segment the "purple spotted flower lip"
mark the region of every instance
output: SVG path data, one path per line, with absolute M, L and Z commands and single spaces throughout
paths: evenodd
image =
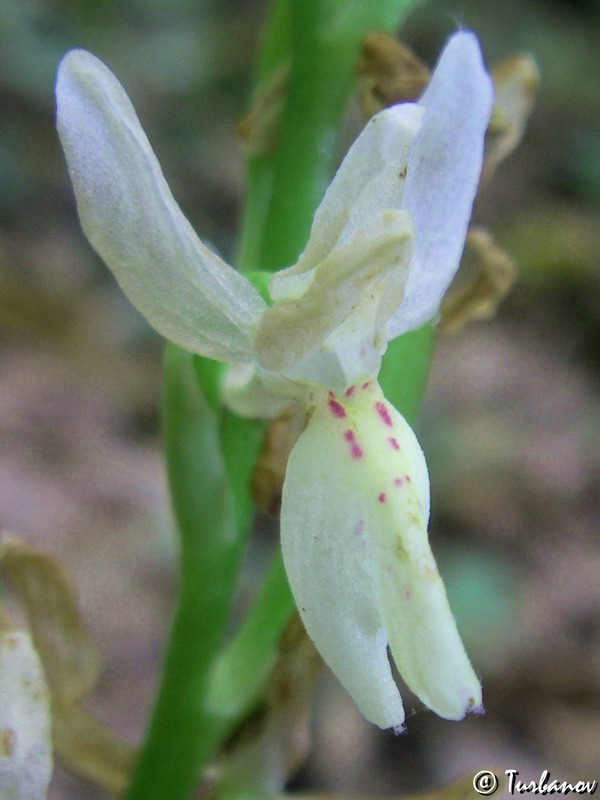
M 78 50 L 68 53 L 60 65 L 57 83 L 57 122 L 84 231 L 134 304 L 161 334 L 191 351 L 230 363 L 224 387 L 226 402 L 240 414 L 268 416 L 292 398 L 304 404 L 310 420 L 290 455 L 284 486 L 281 517 L 282 548 L 289 580 L 309 635 L 367 719 L 382 727 L 402 728 L 404 708 L 391 672 L 388 649 L 408 686 L 435 712 L 453 720 L 481 706 L 481 688 L 463 648 L 428 542 L 429 482 L 423 453 L 409 425 L 385 399 L 376 379 L 389 340 L 433 318 L 458 265 L 482 165 L 484 137 L 494 97 L 475 36 L 463 31 L 449 39 L 426 91 L 417 103 L 398 104 L 374 116 L 349 151 L 315 215 L 308 244 L 296 264 L 273 275 L 269 286 L 274 303 L 268 307 L 251 284 L 201 242 L 176 204 L 130 102 L 114 75 L 92 55 Z

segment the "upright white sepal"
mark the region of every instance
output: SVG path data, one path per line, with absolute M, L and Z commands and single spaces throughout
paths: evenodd
M 86 51 L 75 50 L 68 53 L 60 64 L 57 80 L 57 125 L 75 192 L 81 224 L 88 239 L 113 272 L 130 300 L 162 335 L 189 350 L 222 360 L 247 361 L 252 359 L 251 337 L 257 318 L 266 305 L 251 284 L 202 243 L 175 202 L 130 101 L 114 75 L 97 59 Z
M 374 116 L 367 124 L 347 153 L 315 214 L 307 246 L 295 265 L 274 274 L 271 283 L 271 294 L 276 299 L 302 294 L 312 279 L 312 271 L 335 249 L 351 240 L 358 230 L 368 231 L 383 211 L 400 208 L 409 151 L 413 140 L 420 126 L 424 110 L 415 104 L 406 103 L 387 109 Z
M 426 322 L 436 315 L 444 294 L 458 267 L 482 167 L 485 135 L 493 104 L 493 87 L 491 79 L 485 68 L 477 39 L 471 32 L 460 32 L 451 38 L 443 51 L 430 82 L 418 103 L 424 110 L 423 120 L 410 148 L 402 205 L 413 217 L 415 228 L 415 248 L 404 299 L 387 324 L 388 339 L 393 338 Z
M 401 676 L 422 701 L 444 718 L 457 719 L 481 705 L 481 690 L 460 639 L 428 541 L 429 483 L 424 456 L 411 428 L 397 411 L 386 402 L 376 381 L 350 386 L 341 398 L 324 394 L 316 399 L 310 420 L 290 455 L 283 492 L 281 527 L 283 554 L 289 580 L 308 632 L 328 664 L 352 696 L 366 718 L 382 727 L 400 728 L 405 718 L 385 650 L 388 643 Z

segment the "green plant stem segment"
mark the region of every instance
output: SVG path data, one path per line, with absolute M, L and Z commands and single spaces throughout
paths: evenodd
M 251 609 L 236 635 L 222 652 L 216 663 L 208 699 L 209 706 L 235 720 L 244 712 L 248 711 L 257 700 L 263 690 L 275 660 L 280 636 L 295 606 L 288 584 L 280 552 L 278 549 L 272 559 L 255 601 Z
M 274 270 L 294 263 L 306 243 L 314 212 L 324 193 L 339 154 L 340 123 L 354 79 L 362 39 L 367 32 L 374 29 L 395 33 L 402 19 L 419 0 L 378 0 L 372 3 L 361 0 L 280 0 L 275 3 L 267 29 L 257 73 L 257 96 L 268 86 L 270 77 L 279 69 L 289 64 L 289 77 L 275 145 L 269 153 L 248 159 L 248 193 L 238 261 L 240 270 Z
M 191 354 L 167 343 L 164 370 L 163 423 L 168 475 L 174 513 L 180 535 L 180 577 L 179 594 L 154 713 L 131 784 L 125 796 L 127 800 L 173 800 L 188 798 L 198 778 L 200 768 L 213 754 L 226 732 L 226 720 L 209 708 L 205 702 L 215 657 L 223 642 L 250 516 L 236 511 L 229 489 L 229 481 L 219 438 L 219 420 L 200 393 Z

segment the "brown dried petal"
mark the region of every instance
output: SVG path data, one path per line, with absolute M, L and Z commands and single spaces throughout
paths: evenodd
M 310 748 L 310 711 L 315 681 L 323 663 L 307 634 L 297 612 L 292 618 L 281 638 L 277 660 L 273 670 L 265 706 L 248 720 L 231 742 L 221 767 L 218 779 L 219 795 L 226 795 L 238 788 L 257 787 L 261 792 L 283 787 L 307 756 Z
M 5 535 L 0 543 L 0 567 L 9 580 L 16 596 L 26 612 L 33 642 L 42 662 L 51 697 L 53 743 L 56 754 L 68 768 L 115 794 L 122 792 L 127 784 L 135 756 L 135 750 L 120 740 L 114 733 L 80 706 L 96 683 L 98 671 L 95 651 L 79 613 L 75 591 L 61 565 L 52 557 L 14 537 Z M 4 617 L 0 615 L 0 625 L 4 625 Z
M 265 512 L 275 516 L 279 514 L 281 503 L 281 494 L 289 455 L 305 425 L 304 413 L 299 406 L 289 406 L 268 424 L 262 446 L 251 479 L 251 492 L 256 505 Z
M 487 133 L 484 163 L 482 175 L 482 182 L 489 180 L 499 163 L 515 149 L 523 137 L 528 119 L 532 111 L 540 78 L 539 71 L 534 60 L 526 55 L 516 55 L 508 58 L 496 65 L 492 71 L 495 93 L 495 102 Z
M 73 703 L 87 696 L 97 681 L 98 670 L 95 650 L 80 618 L 75 591 L 60 563 L 41 551 L 16 538 L 4 536 L 0 544 L 0 565 L 27 614 L 28 624 L 35 647 L 43 663 L 49 686 L 56 701 L 67 704 Z
M 67 707 L 53 707 L 53 731 L 54 747 L 63 764 L 77 774 L 117 796 L 121 795 L 127 786 L 133 767 L 136 755 L 135 749 L 118 738 L 112 731 L 79 705 Z
M 360 59 L 357 66 L 359 93 L 359 99 L 363 113 L 368 118 L 384 108 L 398 103 L 412 101 L 419 97 L 429 80 L 430 73 L 425 64 L 416 57 L 409 48 L 397 41 L 394 37 L 379 31 L 373 31 L 365 35 L 362 43 Z
M 514 281 L 516 273 L 512 260 L 494 242 L 488 232 L 481 228 L 473 227 L 468 232 L 464 251 L 459 270 L 442 303 L 440 328 L 445 332 L 456 331 L 469 321 L 489 319 L 495 314 L 500 303 L 507 294 Z
M 249 155 L 260 157 L 269 155 L 275 148 L 279 131 L 281 114 L 283 109 L 290 71 L 289 64 L 285 64 L 276 69 L 265 87 L 258 95 L 252 104 L 249 111 L 240 121 L 237 126 L 237 132 L 242 140 Z

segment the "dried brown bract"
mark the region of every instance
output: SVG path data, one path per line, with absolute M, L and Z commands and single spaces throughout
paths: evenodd
M 26 615 L 31 638 L 42 665 L 50 692 L 52 719 L 52 736 L 55 753 L 69 769 L 118 795 L 125 789 L 135 755 L 133 748 L 123 742 L 107 727 L 94 718 L 82 705 L 97 681 L 98 669 L 96 653 L 80 615 L 75 591 L 63 567 L 50 556 L 15 537 L 6 535 L 0 543 L 0 568 Z
M 262 511 L 275 516 L 279 514 L 283 483 L 288 459 L 291 451 L 305 425 L 304 413 L 299 406 L 289 406 L 268 424 L 262 446 L 251 480 L 251 493 L 256 504 Z
M 512 286 L 516 276 L 516 272 L 513 262 L 505 252 L 497 246 L 488 232 L 482 228 L 472 226 L 468 233 L 459 271 L 442 302 L 440 327 L 443 332 L 453 332 L 459 330 L 466 323 L 472 320 L 484 320 L 492 317 Z
M 499 164 L 503 160 L 518 146 L 525 132 L 526 126 L 534 105 L 536 92 L 540 81 L 540 75 L 535 61 L 528 55 L 514 55 L 493 66 L 492 73 L 495 91 L 495 102 L 486 137 L 485 155 L 482 176 L 482 183 L 488 181 Z
M 362 43 L 360 59 L 357 66 L 360 105 L 365 116 L 369 117 L 386 107 L 402 102 L 413 101 L 421 94 L 429 80 L 430 74 L 428 68 L 414 55 L 410 49 L 388 34 L 378 31 L 372 31 L 365 36 Z
M 269 155 L 275 148 L 279 131 L 280 121 L 287 89 L 290 69 L 289 64 L 285 64 L 276 69 L 265 87 L 258 93 L 246 115 L 240 120 L 237 126 L 237 132 L 244 145 L 248 155 L 257 157 Z

